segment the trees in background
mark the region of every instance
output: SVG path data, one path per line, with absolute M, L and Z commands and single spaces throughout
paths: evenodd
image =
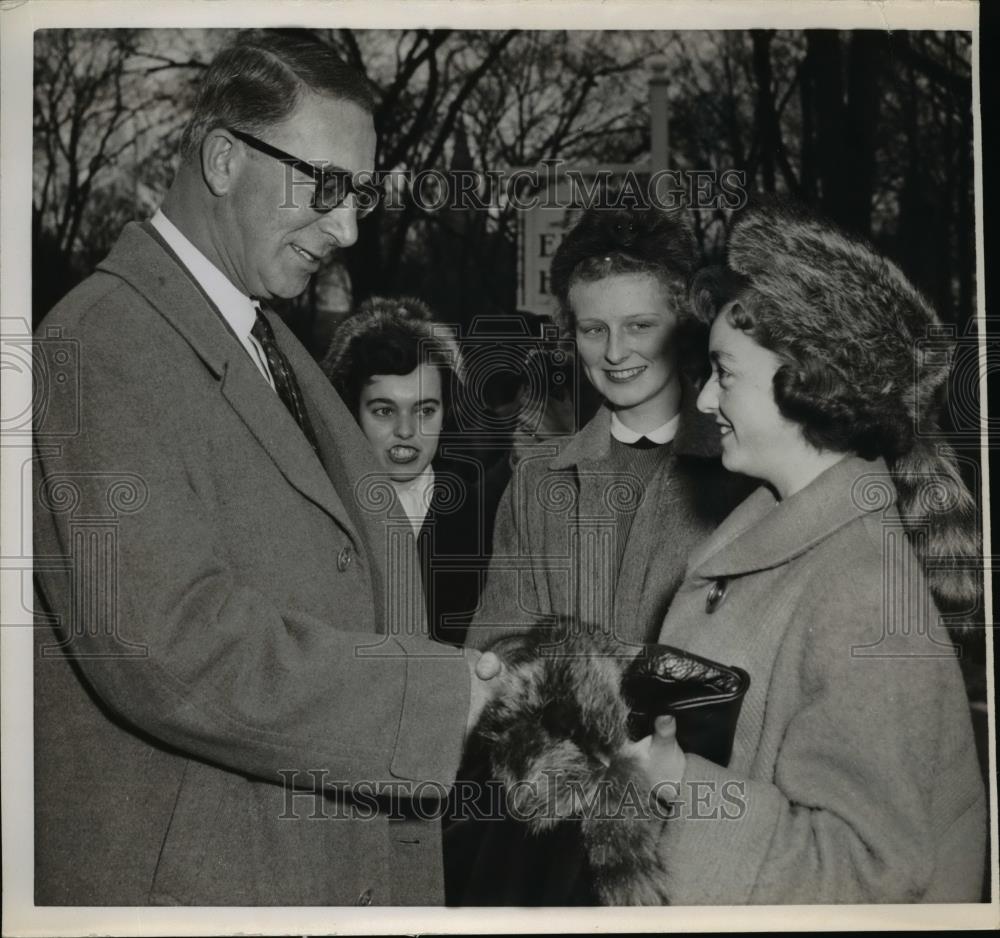
M 395 30 L 315 30 L 317 36 L 369 77 L 376 91 L 380 170 L 479 172 L 531 165 L 556 156 L 578 164 L 643 162 L 649 147 L 648 82 L 651 57 L 661 56 L 671 88 L 671 164 L 680 169 L 743 170 L 749 191 L 789 193 L 821 208 L 842 225 L 874 240 L 928 293 L 944 317 L 963 326 L 975 309 L 974 261 L 971 36 L 955 32 L 720 31 L 646 32 Z M 202 69 L 232 30 L 47 30 L 36 33 L 33 232 L 36 318 L 98 261 L 128 219 L 150 213 L 170 181 L 178 140 Z M 453 322 L 514 310 L 517 213 L 504 201 L 487 210 L 425 210 L 403 190 L 398 210 L 379 211 L 362 226 L 359 242 L 285 312 L 315 354 L 321 353 L 334 316 L 348 302 L 380 291 L 422 295 Z M 693 213 L 702 246 L 710 255 L 724 245 L 728 211 Z
M 33 293 L 36 320 L 103 257 L 125 222 L 142 213 L 165 189 L 172 173 L 173 151 L 190 107 L 193 90 L 190 73 L 204 68 L 199 55 L 205 48 L 204 34 L 130 29 L 84 30 L 45 30 L 35 33 L 33 130 L 34 140 L 32 231 L 34 276 Z M 171 59 L 161 48 L 188 59 Z

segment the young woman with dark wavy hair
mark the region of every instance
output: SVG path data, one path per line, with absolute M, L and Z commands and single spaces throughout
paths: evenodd
M 442 458 L 440 441 L 456 431 L 455 407 L 464 369 L 457 343 L 424 303 L 412 297 L 371 297 L 339 325 L 322 366 L 370 442 L 381 472 L 360 482 L 357 495 L 363 504 L 379 505 L 388 494 L 394 499 L 399 522 L 388 535 L 415 537 L 430 636 L 439 641 L 460 646 L 479 598 L 482 570 L 488 560 L 493 500 L 486 498 L 455 462 Z M 404 589 L 411 579 L 407 570 L 395 570 L 386 588 L 405 592 L 389 605 L 403 619 L 411 590 Z M 404 557 L 406 552 L 392 549 L 393 556 Z
M 645 870 L 666 903 L 685 904 L 979 901 L 986 841 L 985 799 L 963 680 L 940 614 L 976 611 L 981 574 L 974 500 L 960 479 L 954 454 L 935 431 L 939 394 L 949 374 L 949 356 L 932 330 L 941 323 L 924 299 L 896 267 L 866 246 L 794 208 L 773 204 L 748 211 L 733 226 L 726 267 L 702 271 L 692 284 L 693 309 L 710 327 L 711 376 L 697 402 L 720 425 L 723 465 L 764 483 L 696 550 L 660 632 L 660 642 L 746 669 L 751 677 L 728 767 L 680 750 L 672 717 L 660 717 L 654 735 L 629 746 L 651 785 L 676 814 L 656 829 L 658 867 Z

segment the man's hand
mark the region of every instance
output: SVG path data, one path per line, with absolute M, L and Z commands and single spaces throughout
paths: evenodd
M 466 659 L 469 665 L 471 684 L 470 705 L 466 730 L 466 737 L 471 733 L 483 709 L 497 692 L 501 683 L 499 679 L 503 673 L 504 667 L 500 658 L 492 652 L 481 653 L 473 649 L 466 649 Z
M 629 742 L 622 748 L 621 752 L 632 757 L 637 764 L 651 792 L 655 792 L 660 801 L 668 803 L 678 796 L 686 765 L 686 757 L 676 738 L 676 719 L 670 716 L 660 716 L 655 719 L 653 734 L 636 742 Z

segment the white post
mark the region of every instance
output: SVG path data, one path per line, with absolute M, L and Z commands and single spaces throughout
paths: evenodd
M 650 72 L 649 93 L 651 142 L 650 163 L 650 172 L 654 173 L 669 168 L 669 106 L 668 91 L 669 83 L 666 76 L 667 60 L 665 56 L 655 55 L 650 58 L 649 63 Z

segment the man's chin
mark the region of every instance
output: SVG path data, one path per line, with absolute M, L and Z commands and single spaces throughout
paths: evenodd
M 266 292 L 265 296 L 269 298 L 284 299 L 293 299 L 301 295 L 309 285 L 311 274 L 285 274 L 281 277 L 265 283 Z

